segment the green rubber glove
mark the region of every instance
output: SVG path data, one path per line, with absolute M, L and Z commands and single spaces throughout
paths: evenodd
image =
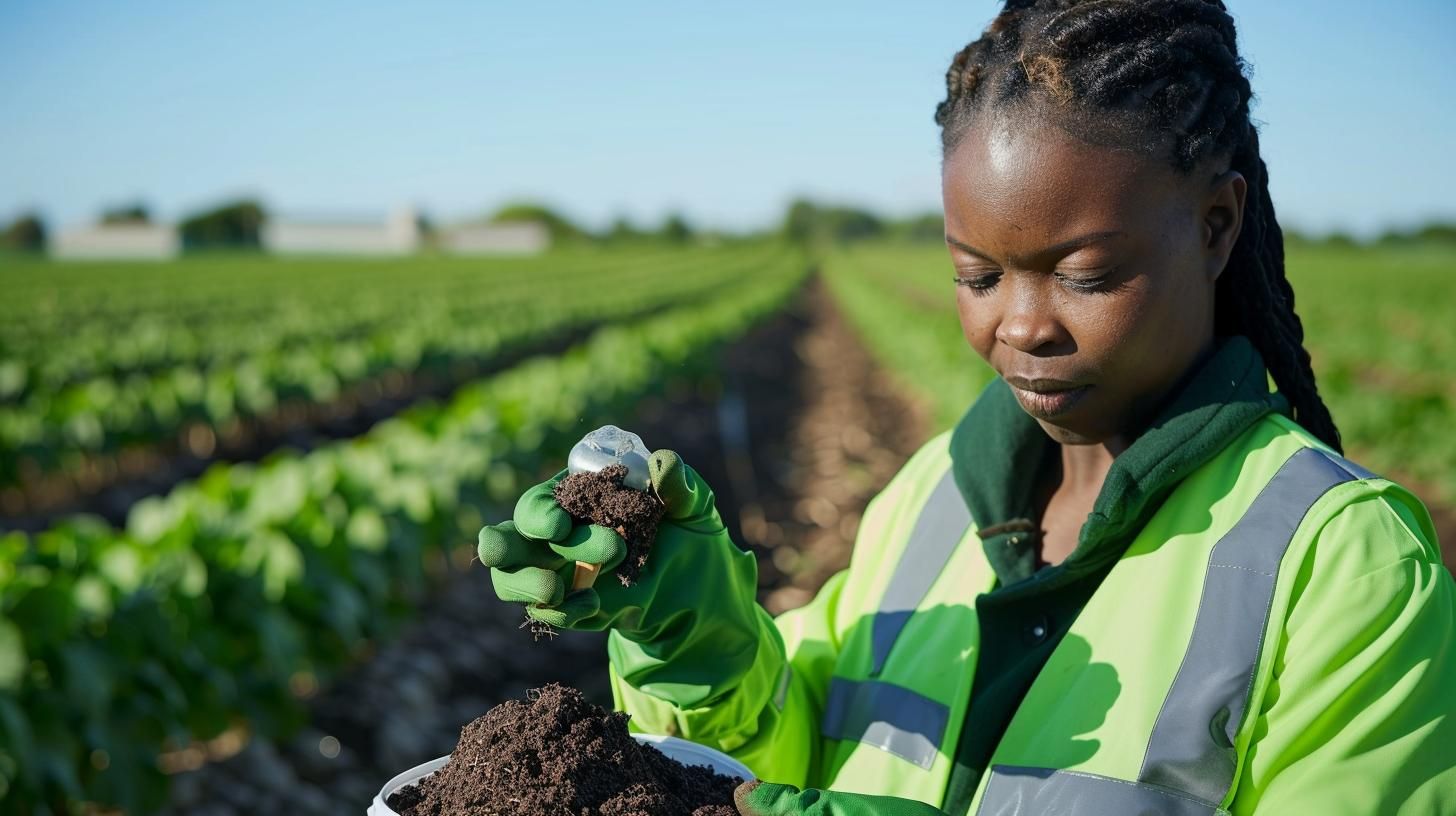
M 755 780 L 740 785 L 734 792 L 735 805 L 742 816 L 790 816 L 801 814 L 808 816 L 946 816 L 945 812 L 920 801 L 895 797 L 866 795 L 814 789 L 801 790 L 789 785 L 759 782 Z
M 512 520 L 481 529 L 478 551 L 481 562 L 490 568 L 495 591 L 502 600 L 525 603 L 528 617 L 561 629 L 611 630 L 637 643 L 672 641 L 680 647 L 709 630 L 725 635 L 742 632 L 722 643 L 728 649 L 743 648 L 745 637 L 757 638 L 754 605 L 757 572 L 754 557 L 733 545 L 717 511 L 712 490 L 674 451 L 658 450 L 649 457 L 649 476 L 653 489 L 666 508 L 649 556 L 632 587 L 624 587 L 611 571 L 625 558 L 626 544 L 614 530 L 591 524 L 577 525 L 554 499 L 554 486 L 568 474 L 565 470 L 526 491 L 519 499 Z M 576 561 L 603 564 L 603 571 L 592 588 L 568 592 Z
M 493 588 L 501 601 L 525 603 L 528 617 L 559 628 L 581 628 L 576 625 L 600 613 L 601 602 L 596 587 L 566 594 L 578 561 L 602 565 L 603 573 L 597 580 L 602 589 L 618 581 L 606 575 L 626 557 L 626 542 L 613 530 L 594 524 L 574 525 L 569 515 L 554 501 L 554 486 L 568 474 L 564 469 L 546 481 L 529 489 L 519 498 L 512 520 L 481 528 L 478 539 L 478 555 L 483 565 L 490 567 Z
M 551 626 L 576 630 L 609 630 L 608 655 L 618 675 L 628 684 L 683 708 L 706 705 L 733 689 L 753 666 L 762 633 L 756 597 L 757 561 L 731 541 L 717 511 L 712 490 L 673 450 L 658 450 L 649 457 L 649 481 L 666 508 L 654 542 L 634 584 L 626 588 L 610 571 L 625 557 L 625 542 L 612 530 L 592 524 L 577 525 L 555 501 L 553 489 L 566 472 L 528 490 L 519 500 L 511 521 L 483 528 L 479 540 L 479 558 L 490 568 L 494 589 L 502 600 L 525 603 L 529 618 Z M 605 565 L 592 588 L 568 592 L 576 560 Z

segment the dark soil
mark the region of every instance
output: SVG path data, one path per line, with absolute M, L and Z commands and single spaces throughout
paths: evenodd
M 794 303 L 749 340 L 729 347 L 720 369 L 728 385 L 718 409 L 723 464 L 702 458 L 686 458 L 716 490 L 729 532 L 759 555 L 760 601 L 773 615 L 806 604 L 830 576 L 847 566 L 861 516 L 870 499 L 882 489 L 933 431 L 928 410 L 877 365 L 822 283 L 816 277 Z M 703 470 L 714 466 L 727 472 L 708 474 Z
M 627 541 L 627 555 L 615 571 L 623 586 L 631 586 L 645 563 L 665 508 L 654 495 L 622 485 L 628 470 L 624 465 L 612 465 L 597 473 L 573 473 L 557 483 L 554 492 L 557 502 L 578 523 L 591 523 L 614 529 Z
M 627 715 L 590 704 L 576 689 L 553 683 L 528 694 L 528 701 L 507 701 L 465 726 L 446 766 L 417 785 L 390 796 L 389 806 L 405 816 L 554 816 L 736 816 L 732 793 L 741 781 L 703 767 L 683 765 L 629 736 Z

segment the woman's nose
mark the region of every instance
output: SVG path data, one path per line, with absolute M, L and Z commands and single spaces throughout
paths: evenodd
M 1050 303 L 1032 288 L 1024 286 L 1011 293 L 995 334 L 997 341 L 1024 353 L 1043 352 L 1068 340 L 1067 332 L 1058 319 Z

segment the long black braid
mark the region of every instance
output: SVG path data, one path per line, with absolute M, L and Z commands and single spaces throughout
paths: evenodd
M 935 109 L 944 151 L 948 154 L 983 110 L 1010 111 L 1013 106 L 1052 105 L 1061 124 L 1088 141 L 1166 155 L 1170 142 L 1172 167 L 1185 175 L 1211 157 L 1228 157 L 1229 168 L 1241 173 L 1249 185 L 1242 228 L 1216 289 L 1215 330 L 1222 335 L 1242 334 L 1250 339 L 1262 355 L 1280 391 L 1290 400 L 1295 420 L 1335 450 L 1341 450 L 1339 432 L 1318 393 L 1290 283 L 1285 275 L 1282 233 L 1269 195 L 1267 169 L 1260 155 L 1258 133 L 1248 115 L 1252 91 L 1238 52 L 1234 22 L 1221 0 L 1006 0 L 1005 7 L 978 39 L 957 53 L 946 75 L 947 97 Z

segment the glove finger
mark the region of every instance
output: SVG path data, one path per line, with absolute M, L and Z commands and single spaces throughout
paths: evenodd
M 492 569 L 491 574 L 492 583 L 498 598 L 504 601 L 530 603 L 554 606 L 561 602 L 565 594 L 565 582 L 557 572 L 542 568 L 525 566 L 511 570 L 503 569 Z
M 735 805 L 742 816 L 785 816 L 802 812 L 804 808 L 817 801 L 817 796 L 801 804 L 799 800 L 803 792 L 791 785 L 763 782 L 759 780 L 750 780 L 738 786 L 734 792 Z
M 544 543 L 521 535 L 512 520 L 483 527 L 478 534 L 478 555 L 482 564 L 488 567 L 512 569 L 527 566 L 555 569 L 563 565 L 563 559 Z
M 548 546 L 556 554 L 568 561 L 602 565 L 604 570 L 609 571 L 619 565 L 626 555 L 627 547 L 625 540 L 614 530 L 600 525 L 591 524 L 576 526 L 561 543 L 552 543 Z
M 652 453 L 649 459 L 649 474 L 654 489 L 666 508 L 666 516 L 670 518 L 685 518 L 698 515 L 706 511 L 713 503 L 712 492 L 697 473 L 674 451 L 663 449 Z
M 563 469 L 547 481 L 530 488 L 520 496 L 514 510 L 513 519 L 519 532 L 528 537 L 546 541 L 559 542 L 569 534 L 573 525 L 570 515 L 555 502 L 554 486 L 566 476 L 567 471 Z
M 533 605 L 527 607 L 527 615 L 535 620 L 563 629 L 569 629 L 586 619 L 596 615 L 600 610 L 600 598 L 593 589 L 584 589 L 571 592 L 558 604 L 550 607 Z

